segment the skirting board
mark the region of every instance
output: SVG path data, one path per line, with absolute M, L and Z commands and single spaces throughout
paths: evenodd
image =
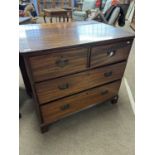
M 126 89 L 130 102 L 132 108 L 134 113 L 135 113 L 135 102 L 131 91 L 130 87 L 126 78 L 124 78 L 124 81 Z

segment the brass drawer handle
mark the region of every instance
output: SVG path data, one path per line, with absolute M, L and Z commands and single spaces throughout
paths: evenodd
M 132 42 L 128 41 L 125 43 L 129 44 Z
M 66 104 L 62 106 L 59 108 L 63 111 L 66 110 L 70 108 L 70 105 L 68 104 Z
M 116 51 L 114 50 L 110 51 L 108 51 L 107 54 L 108 57 L 111 57 L 115 55 Z
M 110 91 L 107 90 L 105 90 L 101 92 L 101 95 L 105 95 Z
M 56 61 L 56 65 L 59 67 L 66 67 L 64 66 L 68 65 L 69 61 L 68 59 L 61 59 Z
M 109 77 L 112 76 L 112 71 L 108 71 L 110 72 L 105 72 L 104 75 L 105 77 Z
M 69 84 L 67 83 L 63 84 L 58 86 L 58 87 L 60 90 L 64 90 L 69 88 Z

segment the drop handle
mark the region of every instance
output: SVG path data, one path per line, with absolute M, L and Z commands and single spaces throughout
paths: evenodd
M 66 110 L 70 108 L 70 105 L 68 104 L 66 104 L 62 106 L 59 108 L 63 111 Z
M 129 44 L 132 42 L 128 41 L 125 43 Z
M 108 57 L 111 57 L 115 55 L 116 51 L 114 50 L 110 51 L 108 51 L 107 54 Z
M 59 67 L 66 67 L 64 66 L 68 65 L 69 61 L 68 59 L 61 59 L 63 58 L 60 59 L 56 61 L 56 65 Z
M 112 71 L 108 71 L 110 72 L 105 72 L 104 75 L 105 77 L 109 77 L 112 76 L 113 72 L 112 74 Z
M 58 86 L 58 87 L 60 90 L 64 90 L 69 88 L 69 84 L 67 83 L 63 84 Z
M 105 90 L 101 92 L 101 95 L 105 95 L 110 91 L 107 90 Z

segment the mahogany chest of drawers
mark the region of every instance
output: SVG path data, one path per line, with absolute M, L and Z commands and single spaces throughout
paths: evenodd
M 109 100 L 113 103 L 117 103 L 119 89 L 127 61 L 134 37 L 134 35 L 117 28 L 97 22 L 89 21 L 91 22 L 58 23 L 54 24 L 30 25 L 24 25 L 20 26 L 20 36 L 19 40 L 20 54 L 20 66 L 27 93 L 34 98 L 40 122 L 41 131 L 43 132 L 47 131 L 49 125 L 54 122 L 67 116 L 97 104 Z

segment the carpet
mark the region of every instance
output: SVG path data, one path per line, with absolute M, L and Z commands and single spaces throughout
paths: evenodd
M 20 145 L 19 147 L 20 155 L 134 155 L 134 114 L 131 108 L 125 89 L 124 82 L 122 82 L 121 88 L 119 92 L 119 99 L 118 104 L 114 105 L 108 102 L 86 110 L 73 115 L 66 118 L 50 126 L 48 133 L 41 134 L 39 127 L 39 121 L 38 121 L 34 107 L 33 100 L 28 97 L 22 101 L 20 110 L 22 114 L 19 125 L 19 139 Z

